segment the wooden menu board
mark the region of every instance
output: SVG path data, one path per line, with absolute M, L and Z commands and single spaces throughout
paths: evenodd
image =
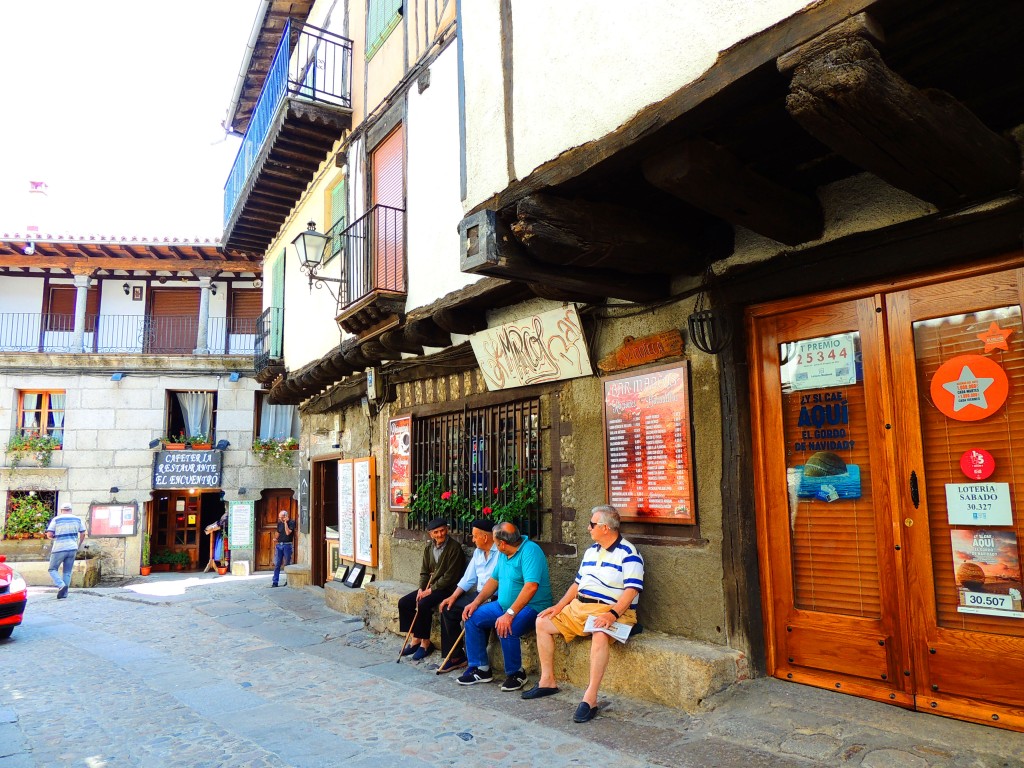
M 340 460 L 338 464 L 338 511 L 339 533 L 339 554 L 341 558 L 352 560 L 355 554 L 354 543 L 354 501 L 353 464 L 351 460 Z
M 352 559 L 367 566 L 376 567 L 378 558 L 377 538 L 375 458 L 369 457 L 359 459 L 339 460 L 338 504 L 339 558 Z
M 123 504 L 113 503 L 92 503 L 89 508 L 88 527 L 89 536 L 93 538 L 102 537 L 122 537 L 135 535 L 137 530 L 138 516 L 138 506 L 135 502 Z
M 693 472 L 688 364 L 684 361 L 634 374 L 609 377 L 604 380 L 604 415 L 609 503 L 618 509 L 623 520 L 694 525 L 696 512 Z

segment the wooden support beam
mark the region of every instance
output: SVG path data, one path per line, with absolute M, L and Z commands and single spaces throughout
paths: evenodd
M 432 318 L 424 318 L 407 323 L 406 329 L 406 338 L 419 343 L 423 346 L 438 347 L 449 347 L 452 343 L 450 333 L 441 328 Z
M 423 355 L 423 345 L 409 338 L 408 339 L 404 327 L 389 330 L 382 333 L 379 338 L 380 343 L 385 347 L 396 352 L 405 352 L 417 355 Z
M 643 174 L 650 183 L 692 205 L 730 222 L 789 245 L 795 245 L 820 238 L 823 225 L 822 211 L 817 201 L 776 184 L 746 167 L 729 152 L 703 139 L 697 138 L 688 140 L 648 157 L 643 164 Z
M 536 297 L 557 301 L 561 301 L 585 303 L 604 303 L 604 297 L 596 295 L 592 293 L 587 293 L 576 290 L 568 290 L 552 286 L 545 283 L 528 283 L 530 288 Z
M 669 279 L 667 274 L 632 275 L 610 270 L 559 267 L 534 260 L 528 257 L 516 240 L 492 210 L 482 210 L 470 215 L 460 223 L 461 249 L 461 269 L 466 272 L 482 274 L 530 283 L 542 283 L 562 289 L 640 302 L 656 301 L 669 296 Z
M 1021 178 L 1018 151 L 1012 142 L 987 128 L 972 112 L 947 93 L 935 90 L 919 90 L 888 68 L 870 39 L 875 26 L 866 18 L 853 21 L 841 30 L 831 32 L 778 60 L 780 71 L 793 71 L 786 108 L 804 129 L 838 153 L 891 184 L 941 208 L 959 206 L 1017 188 Z
M 402 353 L 390 349 L 384 345 L 377 339 L 372 339 L 361 343 L 359 349 L 361 354 L 365 357 L 379 363 L 385 360 L 397 360 L 402 359 Z
M 440 328 L 451 333 L 469 335 L 487 329 L 486 311 L 481 307 L 456 307 L 438 309 L 433 315 L 433 319 Z

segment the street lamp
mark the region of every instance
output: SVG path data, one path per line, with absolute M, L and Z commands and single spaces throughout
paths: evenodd
M 322 266 L 324 254 L 328 246 L 329 237 L 316 231 L 316 225 L 314 221 L 308 221 L 306 230 L 299 234 L 292 242 L 297 254 L 299 261 L 300 270 L 308 276 L 311 291 L 315 283 L 317 287 L 326 287 L 337 302 L 338 298 L 326 283 L 330 282 L 341 283 L 342 279 L 321 276 L 317 274 L 318 269 Z

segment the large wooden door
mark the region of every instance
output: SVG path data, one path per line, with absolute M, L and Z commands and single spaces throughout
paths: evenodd
M 291 518 L 295 520 L 295 503 L 292 490 L 288 489 L 269 489 L 264 491 L 256 509 L 257 525 L 256 557 L 255 570 L 273 569 L 275 552 L 274 537 L 277 531 L 278 514 L 282 510 L 288 510 Z M 293 559 L 297 552 L 297 546 L 293 546 Z
M 1024 330 L 1021 319 L 1024 270 L 1005 270 L 965 277 L 922 279 L 859 296 L 853 292 L 752 308 L 749 317 L 759 539 L 769 672 L 775 676 L 939 714 L 1024 730 L 1024 609 L 1021 604 L 1020 542 L 1024 540 L 1024 522 L 1014 507 L 1018 480 L 1024 494 L 1024 461 L 1014 454 L 1024 435 Z

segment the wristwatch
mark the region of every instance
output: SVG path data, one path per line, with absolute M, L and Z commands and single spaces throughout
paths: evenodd
M 514 617 L 516 614 L 514 610 L 510 607 L 505 612 L 508 616 Z

